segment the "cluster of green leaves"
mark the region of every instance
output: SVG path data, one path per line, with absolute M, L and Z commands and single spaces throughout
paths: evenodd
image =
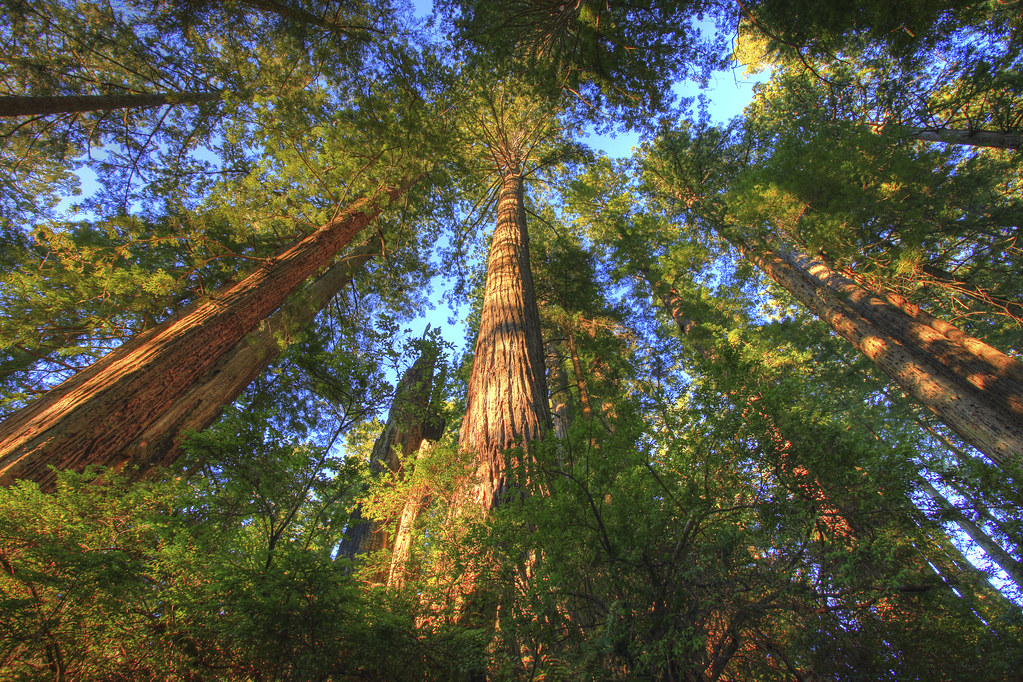
M 80 679 L 190 679 L 197 675 L 219 679 L 406 678 L 444 669 L 444 660 L 466 645 L 454 634 L 425 636 L 414 628 L 415 605 L 402 596 L 367 590 L 350 575 L 347 565 L 332 558 L 360 480 L 356 459 L 343 459 L 329 449 L 286 439 L 257 411 L 237 411 L 219 427 L 194 437 L 189 446 L 192 466 L 204 475 L 143 484 L 130 483 L 114 473 L 64 474 L 56 494 L 43 494 L 30 482 L 3 491 L 1 504 L 6 522 L 0 537 L 0 596 L 5 617 L 0 636 L 0 657 L 6 678 L 35 679 L 47 675 Z
M 377 188 L 426 175 L 437 187 L 407 195 L 374 225 L 384 253 L 306 331 L 278 330 L 287 351 L 215 428 L 192 437 L 184 475 L 132 486 L 111 472 L 64 476 L 54 496 L 23 483 L 0 494 L 1 669 L 13 678 L 152 679 L 450 679 L 488 673 L 493 679 L 702 679 L 1007 677 L 1021 666 L 1019 614 L 960 553 L 920 497 L 916 476 L 939 480 L 1000 543 L 1020 547 L 1019 495 L 1005 475 L 916 427 L 922 416 L 884 388 L 885 380 L 774 287 L 765 286 L 724 242 L 733 233 L 803 249 L 851 268 L 1001 346 L 1019 345 L 1019 155 L 941 151 L 910 141 L 897 125 L 1019 129 L 1019 20 L 997 2 L 827 5 L 773 0 L 743 3 L 446 2 L 438 18 L 454 30 L 453 57 L 443 58 L 387 3 L 255 1 L 109 4 L 57 1 L 4 4 L 2 94 L 220 93 L 215 103 L 17 120 L 0 132 L 0 284 L 3 405 L 15 406 L 115 346 L 262 262 Z M 371 478 L 365 464 L 391 391 L 386 375 L 405 363 L 402 325 L 428 304 L 434 244 L 450 240 L 444 268 L 464 268 L 466 244 L 483 246 L 494 173 L 524 171 L 530 180 L 531 258 L 562 437 L 507 456 L 514 494 L 487 519 L 464 514 L 457 495 L 475 466 L 454 441 L 471 356 L 434 399 L 449 423 L 448 435 L 396 474 Z M 774 62 L 776 72 L 744 119 L 729 128 L 666 126 L 672 81 L 720 66 L 725 32 L 705 41 L 697 29 L 704 12 L 725 28 L 740 26 L 740 50 Z M 419 506 L 402 587 L 380 585 L 391 559 L 387 549 L 351 564 L 333 558 L 357 504 L 391 534 L 410 500 Z M 576 141 L 582 120 L 661 131 L 633 164 L 593 158 Z M 97 171 L 103 187 L 76 219 L 53 220 L 56 202 L 73 194 L 83 163 Z M 946 50 L 947 68 L 937 68 L 931 50 Z M 462 579 L 474 582 L 467 610 Z

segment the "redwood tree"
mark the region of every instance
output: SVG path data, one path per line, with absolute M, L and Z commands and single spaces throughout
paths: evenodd
M 424 440 L 437 441 L 443 430 L 443 421 L 430 409 L 438 350 L 426 342 L 417 361 L 404 373 L 396 388 L 393 401 L 384 429 L 374 443 L 369 462 L 371 476 L 377 480 L 387 475 L 403 479 L 406 469 L 411 467 Z M 367 518 L 360 503 L 353 512 L 338 550 L 338 556 L 353 560 L 359 555 L 365 555 L 392 546 L 392 532 L 381 519 Z M 409 514 L 403 513 L 393 533 L 395 537 L 402 538 L 403 552 L 406 556 L 410 530 L 400 527 L 414 524 L 416 515 L 411 511 L 420 509 L 422 504 L 414 490 L 409 493 Z M 388 577 L 384 571 L 377 571 L 374 582 L 386 582 Z M 401 573 L 403 567 L 391 561 L 391 572 Z
M 288 303 L 239 342 L 172 404 L 124 449 L 124 460 L 133 462 L 139 475 L 173 462 L 179 457 L 182 442 L 189 431 L 201 431 L 210 425 L 233 400 L 281 353 L 281 343 L 276 336 L 281 332 L 304 327 L 353 277 L 362 266 L 381 250 L 378 244 L 371 242 L 354 249 L 332 266 L 295 300 Z M 128 471 L 129 477 L 137 472 Z
M 906 391 L 965 440 L 1000 465 L 1023 462 L 1023 363 L 913 306 L 902 305 L 862 287 L 829 267 L 825 262 L 794 252 L 780 253 L 765 246 L 751 247 L 733 236 L 740 249 L 770 277 L 870 359 Z
M 7 484 L 26 477 L 50 487 L 53 481 L 51 466 L 61 469 L 121 463 L 125 447 L 141 434 L 264 319 L 273 313 L 302 282 L 327 262 L 382 211 L 388 201 L 401 197 L 413 182 L 408 180 L 401 185 L 382 187 L 377 193 L 352 203 L 338 216 L 222 294 L 216 295 L 180 316 L 119 347 L 4 421 L 0 426 L 0 483 Z
M 512 157 L 500 168 L 501 180 L 496 228 L 489 253 L 483 307 L 469 386 L 466 411 L 461 428 L 459 443 L 461 448 L 476 455 L 476 479 L 468 498 L 485 510 L 497 506 L 508 489 L 506 450 L 516 447 L 528 452 L 528 443 L 541 437 L 551 426 L 546 383 L 544 352 L 529 260 L 529 243 L 524 205 L 522 160 Z
M 489 159 L 489 170 L 498 175 L 497 220 L 489 251 L 485 289 L 468 390 L 466 410 L 459 437 L 460 449 L 474 454 L 475 479 L 464 498 L 486 511 L 498 506 L 509 488 L 507 450 L 518 447 L 528 460 L 529 442 L 540 438 L 552 427 L 548 398 L 544 349 L 530 263 L 524 192 L 525 176 L 538 165 L 539 154 L 556 130 L 552 114 L 545 110 L 551 104 L 516 96 L 513 83 L 505 83 L 494 93 L 483 96 L 482 113 L 474 122 L 476 134 Z
M 751 167 L 746 148 L 721 131 L 710 130 L 694 137 L 684 130 L 662 139 L 647 162 L 648 179 L 664 198 L 733 244 L 743 255 L 868 358 L 904 390 L 979 451 L 1001 466 L 1023 462 L 1023 363 L 891 292 L 866 288 L 835 269 L 822 258 L 812 257 L 796 243 L 802 218 L 811 210 L 805 205 L 794 219 L 784 202 L 789 198 L 764 181 L 759 167 Z M 770 235 L 761 225 L 736 225 L 737 217 L 754 216 L 772 228 Z M 747 182 L 753 189 L 734 181 L 736 174 L 747 171 L 756 180 Z M 771 199 L 780 195 L 778 215 L 771 216 Z

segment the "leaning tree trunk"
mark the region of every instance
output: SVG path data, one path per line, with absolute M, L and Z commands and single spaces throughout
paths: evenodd
M 396 388 L 395 395 L 384 430 L 376 440 L 370 456 L 370 473 L 375 480 L 385 475 L 402 477 L 404 464 L 412 460 L 425 439 L 435 440 L 440 437 L 443 427 L 436 416 L 430 413 L 430 400 L 433 389 L 433 375 L 437 357 L 436 348 L 426 348 L 417 360 L 405 373 Z M 338 557 L 353 560 L 360 555 L 365 555 L 389 547 L 389 537 L 382 521 L 364 518 L 360 503 L 353 512 L 338 550 Z M 385 582 L 387 573 L 376 574 L 374 582 Z
M 863 126 L 876 133 L 888 130 L 892 130 L 898 135 L 919 140 L 925 142 L 934 142 L 970 146 L 1009 149 L 1020 149 L 1023 145 L 1023 135 L 998 131 L 912 126 L 893 123 L 869 123 Z
M 784 434 L 775 417 L 762 407 L 762 395 L 756 394 L 739 395 L 737 391 L 731 391 L 729 397 L 742 412 L 744 419 L 756 418 L 762 422 L 765 428 L 761 445 L 772 454 L 772 459 L 785 484 L 816 508 L 820 522 L 833 537 L 849 539 L 863 533 L 865 524 L 852 513 L 852 506 L 833 501 L 815 475 L 798 461 L 795 452 L 795 439 L 791 439 Z M 687 315 L 685 304 L 675 289 L 671 287 L 644 261 L 636 269 L 639 275 L 647 284 L 675 323 L 681 337 L 689 339 L 693 348 L 705 363 L 713 366 L 719 362 L 713 349 L 698 338 L 696 332 L 701 331 L 700 323 Z
M 329 260 L 380 213 L 387 200 L 399 197 L 412 182 L 386 189 L 376 196 L 359 200 L 334 219 L 221 295 L 214 296 L 183 316 L 155 328 L 114 350 L 0 424 L 0 484 L 10 484 L 19 479 L 31 479 L 50 489 L 55 477 L 50 469 L 80 469 L 88 465 L 109 465 L 123 462 L 123 451 L 265 318 L 272 314 L 303 281 Z
M 999 465 L 1023 461 L 1023 364 L 949 324 L 907 304 L 902 305 L 866 289 L 817 260 L 798 254 L 783 255 L 766 247 L 754 248 L 731 235 L 734 244 L 772 279 L 870 359 L 874 364 L 966 441 Z
M 182 92 L 180 93 L 146 93 L 99 95 L 16 96 L 0 96 L 0 117 L 42 116 L 51 114 L 78 113 L 96 111 L 107 111 L 121 109 L 149 108 L 167 105 L 191 105 L 221 100 L 221 92 Z
M 462 503 L 472 503 L 485 510 L 498 506 L 509 487 L 505 457 L 508 449 L 518 447 L 528 451 L 528 443 L 543 436 L 551 427 L 540 324 L 529 260 L 529 249 L 521 173 L 507 172 L 502 175 L 496 228 L 489 253 L 483 308 L 468 391 L 467 406 L 460 433 L 459 448 L 475 455 L 476 478 Z
M 429 485 L 418 472 L 421 464 L 433 449 L 434 444 L 425 440 L 416 453 L 416 460 L 412 473 L 415 478 L 408 490 L 395 531 L 387 580 L 387 587 L 398 589 L 402 588 L 414 573 L 410 564 L 418 519 L 431 503 L 432 497 Z M 437 431 L 438 437 L 441 431 Z
M 806 499 L 817 509 L 820 522 L 834 539 L 853 540 L 862 537 L 873 529 L 874 524 L 859 511 L 856 504 L 834 499 L 821 484 L 818 478 L 795 458 L 795 446 L 799 441 L 797 437 L 790 438 L 770 412 L 761 407 L 762 397 L 758 394 L 739 395 L 736 391 L 729 396 L 739 403 L 744 417 L 762 420 L 766 428 L 764 445 L 773 453 L 777 467 L 797 493 Z M 708 363 L 716 362 L 714 351 L 694 336 L 701 326 L 699 322 L 687 316 L 685 305 L 680 296 L 644 263 L 637 270 L 675 322 L 681 336 L 690 338 L 697 353 Z M 923 478 L 918 476 L 918 483 L 970 536 L 982 546 L 991 558 L 1018 582 L 1020 564 L 964 515 L 953 508 Z M 984 579 L 978 579 L 977 571 L 969 564 L 959 568 L 976 598 L 988 600 L 992 605 L 1001 607 L 1008 604 L 1007 600 Z M 948 566 L 942 563 L 941 558 L 927 554 L 929 559 L 944 566 L 945 574 L 935 569 L 943 581 L 949 581 Z M 944 546 L 951 547 L 948 538 L 940 538 Z M 920 512 L 912 507 L 910 517 Z M 949 582 L 949 588 L 957 586 Z
M 917 525 L 927 534 L 933 548 L 926 552 L 921 551 L 921 557 L 944 585 L 950 589 L 945 593 L 965 603 L 971 611 L 996 633 L 1002 628 L 998 626 L 1009 618 L 1016 618 L 1019 612 L 1019 606 L 1011 601 L 999 590 L 992 585 L 987 574 L 976 566 L 953 544 L 947 534 L 922 513 L 918 511 Z M 931 535 L 928 529 L 933 529 L 938 535 Z
M 353 250 L 319 277 L 314 283 L 237 344 L 172 404 L 124 449 L 124 461 L 130 461 L 138 468 L 127 472 L 129 476 L 146 475 L 177 460 L 181 453 L 181 445 L 187 433 L 204 430 L 217 419 L 226 405 L 234 401 L 248 385 L 258 377 L 281 352 L 281 345 L 277 338 L 281 332 L 301 329 L 308 325 L 322 308 L 353 278 L 355 273 L 381 250 L 377 243 L 368 243 Z
M 957 524 L 977 545 L 981 547 L 985 554 L 1008 575 L 1018 586 L 1023 587 L 1023 564 L 1009 553 L 982 528 L 954 505 L 928 481 L 921 476 L 916 476 L 916 484 L 931 498 L 938 508 L 938 516 L 943 517 Z

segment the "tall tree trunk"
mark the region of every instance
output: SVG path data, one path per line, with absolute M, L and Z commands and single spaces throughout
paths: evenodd
M 540 325 L 529 261 L 529 248 L 521 173 L 504 172 L 499 196 L 497 223 L 489 254 L 483 308 L 468 391 L 467 407 L 460 434 L 459 447 L 476 456 L 476 478 L 465 500 L 486 510 L 496 507 L 509 487 L 506 471 L 505 452 L 514 446 L 528 451 L 528 442 L 539 438 L 551 428 Z
M 387 475 L 401 477 L 404 463 L 412 460 L 426 437 L 436 441 L 444 427 L 437 428 L 437 418 L 429 413 L 429 409 L 433 386 L 433 375 L 437 357 L 436 350 L 428 347 L 405 373 L 398 384 L 385 427 L 375 442 L 370 458 L 370 474 L 375 479 Z M 383 522 L 364 518 L 361 504 L 356 506 L 338 550 L 338 557 L 353 560 L 359 555 L 364 555 L 389 547 L 389 539 Z M 386 573 L 376 575 L 376 582 L 385 582 Z
M 389 588 L 402 589 L 410 574 L 410 564 L 416 525 L 420 515 L 430 506 L 431 498 L 429 485 L 425 481 L 416 479 L 409 488 L 395 532 L 387 582 Z M 412 473 L 419 469 L 420 464 L 433 449 L 433 443 L 424 440 L 416 453 L 416 463 Z
M 870 359 L 902 388 L 933 413 L 967 442 L 999 465 L 1020 461 L 1023 456 L 1023 364 L 946 323 L 916 309 L 916 313 L 860 286 L 821 262 L 800 254 L 783 255 L 766 247 L 755 248 L 730 235 L 732 242 L 772 279 Z
M 952 129 L 943 128 L 898 126 L 894 127 L 898 132 L 921 141 L 1005 149 L 1020 149 L 1023 145 L 1023 135 L 996 131 Z
M 570 329 L 566 329 L 566 342 L 572 363 L 572 367 L 582 409 L 582 416 L 584 420 L 588 421 L 593 418 L 593 413 L 588 386 L 578 351 L 577 343 L 574 335 L 574 331 Z
M 180 447 L 186 433 L 190 431 L 202 431 L 217 419 L 225 406 L 234 401 L 248 385 L 258 377 L 281 352 L 281 346 L 276 337 L 283 330 L 296 330 L 306 327 L 330 300 L 351 281 L 357 271 L 382 250 L 379 244 L 371 242 L 357 248 L 333 265 L 308 288 L 239 342 L 127 446 L 123 452 L 125 460 L 134 463 L 140 476 L 176 461 L 181 453 Z
M 1007 617 L 1017 618 L 1020 607 L 1011 601 L 999 590 L 992 585 L 988 576 L 965 557 L 942 530 L 937 528 L 922 512 L 918 512 L 917 524 L 924 530 L 934 544 L 933 551 L 922 552 L 921 556 L 929 565 L 941 582 L 948 587 L 953 595 L 967 604 L 977 618 L 996 631 L 1000 629 L 1000 622 Z M 928 529 L 933 529 L 939 534 L 936 538 Z
M 931 483 L 919 475 L 915 481 L 925 493 L 933 500 L 940 510 L 939 514 L 956 523 L 985 553 L 993 562 L 1005 571 L 1018 586 L 1023 587 L 1023 564 L 1016 559 L 981 528 L 941 494 Z
M 0 96 L 0 117 L 40 116 L 52 114 L 75 113 L 135 108 L 148 108 L 166 105 L 184 104 L 188 105 L 221 100 L 221 92 L 181 92 L 183 93 L 84 95 L 28 96 Z
M 264 319 L 273 313 L 304 280 L 327 262 L 380 213 L 387 200 L 399 198 L 412 183 L 384 189 L 378 195 L 358 201 L 289 250 L 275 258 L 223 294 L 213 297 L 182 317 L 156 327 L 111 352 L 0 424 L 0 484 L 8 485 L 19 479 L 30 479 L 52 488 L 54 477 L 48 467 L 80 469 L 88 465 L 108 465 L 123 462 L 124 448 L 141 434 Z
M 558 344 L 550 341 L 547 345 L 548 377 L 551 392 L 553 428 L 556 437 L 560 439 L 566 437 L 573 418 L 571 406 L 569 399 L 569 388 L 568 377 L 563 365 L 564 360 Z
M 913 136 L 920 140 L 965 145 L 1009 149 L 1020 149 L 1023 145 L 1023 136 L 1017 134 L 978 130 L 979 131 L 943 129 L 921 129 L 913 131 Z

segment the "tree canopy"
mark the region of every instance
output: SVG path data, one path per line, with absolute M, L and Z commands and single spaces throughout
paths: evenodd
M 1023 32 L 1019 2 L 812 3 L 781 0 L 437 2 L 430 15 L 400 0 L 157 0 L 2 0 L 0 31 L 0 670 L 2 679 L 248 680 L 293 679 L 1008 680 L 1023 667 L 1023 253 L 1021 243 Z M 725 122 L 712 117 L 711 76 L 731 68 L 760 73 L 744 112 Z M 631 157 L 613 158 L 594 147 L 592 133 L 639 135 Z

